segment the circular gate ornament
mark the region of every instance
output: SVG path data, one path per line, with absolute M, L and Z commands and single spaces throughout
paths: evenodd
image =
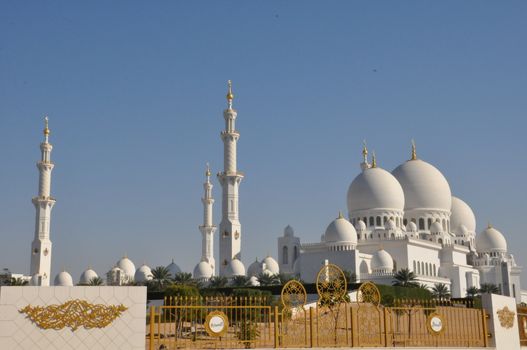
M 295 280 L 291 280 L 286 283 L 282 289 L 281 294 L 281 301 L 284 307 L 290 309 L 303 307 L 307 301 L 307 294 L 305 289 L 303 285 L 299 281 Z
M 318 273 L 316 283 L 316 287 L 319 298 L 319 303 L 323 305 L 330 305 L 330 304 L 343 302 L 347 291 L 347 282 L 343 271 L 337 266 L 333 264 L 327 264 L 322 267 Z
M 436 313 L 433 313 L 428 316 L 427 321 L 427 327 L 429 331 L 431 334 L 438 335 L 444 331 L 446 325 L 444 320 L 441 315 L 440 315 Z
M 228 318 L 223 312 L 219 311 L 211 311 L 207 316 L 205 322 L 205 328 L 207 332 L 210 336 L 221 337 L 227 332 L 229 324 L 228 323 Z

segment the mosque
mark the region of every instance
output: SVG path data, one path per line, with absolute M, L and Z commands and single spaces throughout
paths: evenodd
M 505 236 L 491 225 L 476 235 L 476 218 L 469 205 L 459 198 L 452 195 L 449 183 L 438 169 L 431 164 L 417 157 L 416 146 L 412 144 L 411 158 L 390 172 L 379 167 L 373 153 L 370 161 L 366 144 L 362 151 L 361 171 L 350 184 L 347 194 L 348 218 L 341 214 L 328 225 L 319 242 L 303 244 L 290 225 L 286 227 L 282 236 L 277 238 L 278 262 L 269 255 L 261 261 L 256 260 L 246 269 L 241 256 L 242 227 L 239 217 L 239 188 L 245 174 L 237 169 L 237 144 L 240 134 L 236 127 L 237 112 L 233 107 L 234 94 L 229 80 L 226 107 L 223 113 L 225 128 L 221 133 L 224 149 L 224 169 L 216 175 L 222 189 L 222 217 L 219 227 L 219 256 L 217 265 L 214 256 L 214 238 L 217 228 L 213 223 L 213 187 L 210 169 L 207 165 L 203 187 L 203 223 L 198 227 L 202 237 L 201 257 L 193 272 L 193 277 L 205 283 L 217 274 L 230 278 L 237 276 L 247 276 L 251 285 L 258 285 L 259 274 L 273 275 L 279 273 L 295 275 L 307 282 L 313 282 L 322 265 L 329 262 L 356 274 L 358 281 L 371 281 L 381 284 L 392 284 L 396 272 L 406 267 L 414 272 L 419 283 L 432 287 L 436 282 L 448 285 L 453 297 L 465 297 L 468 289 L 486 283 L 496 284 L 503 295 L 513 296 L 519 302 L 527 298 L 527 292 L 522 293 L 520 279 L 522 268 L 516 264 L 513 256 L 509 253 Z M 39 194 L 32 199 L 36 209 L 35 233 L 31 248 L 30 285 L 50 286 L 52 247 L 50 236 L 51 211 L 56 201 L 50 192 L 51 175 L 54 165 L 51 161 L 52 146 L 49 142 L 50 129 L 46 117 L 43 141 L 40 146 L 42 156 L 37 165 L 39 172 Z M 106 284 L 121 285 L 133 282 L 143 283 L 153 278 L 150 267 L 143 265 L 136 269 L 134 263 L 125 255 L 106 274 Z M 75 284 L 71 275 L 63 270 L 54 278 L 54 284 L 70 286 Z M 99 275 L 90 268 L 81 274 L 78 284 L 86 284 Z M 167 267 L 173 276 L 182 271 L 173 260 Z

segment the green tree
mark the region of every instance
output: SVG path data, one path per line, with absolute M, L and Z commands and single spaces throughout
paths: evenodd
M 29 281 L 18 278 L 12 277 L 9 282 L 9 285 L 12 286 L 25 286 L 29 284 Z
M 352 272 L 348 270 L 343 270 L 344 275 L 348 284 L 351 283 L 356 283 L 357 279 L 357 276 L 355 272 Z
M 480 291 L 479 290 L 477 287 L 473 286 L 469 288 L 468 288 L 466 292 L 467 297 L 472 298 L 474 298 L 478 296 Z
M 394 275 L 395 280 L 397 280 L 392 283 L 394 286 L 398 286 L 411 288 L 415 288 L 419 286 L 419 284 L 416 280 L 416 276 L 412 270 L 411 272 L 409 268 L 404 268 L 400 270 Z
M 437 299 L 442 300 L 449 298 L 451 295 L 447 285 L 443 283 L 435 283 L 433 288 L 432 289 L 432 293 L 433 297 Z
M 161 291 L 168 285 L 171 283 L 171 274 L 169 270 L 165 267 L 163 266 L 158 266 L 151 271 L 152 275 L 152 279 L 149 283 L 149 287 L 150 285 L 154 290 Z
M 181 272 L 179 272 L 174 276 L 173 281 L 177 284 L 193 284 L 193 280 L 192 275 L 191 273 Z
M 209 283 L 208 287 L 211 288 L 220 288 L 225 287 L 228 283 L 228 279 L 224 276 L 214 276 L 209 279 Z
M 480 294 L 498 294 L 499 292 L 499 288 L 495 284 L 489 283 L 485 283 L 480 285 L 480 289 L 479 290 Z
M 430 291 L 429 287 L 425 284 L 422 284 L 420 283 L 417 288 L 425 290 Z
M 259 282 L 261 286 L 280 285 L 280 279 L 278 274 L 277 274 L 260 273 L 257 277 L 258 281 Z
M 236 287 L 243 287 L 248 285 L 249 279 L 245 276 L 241 275 L 239 276 L 234 276 L 231 282 L 231 286 Z
M 100 286 L 104 285 L 104 280 L 100 277 L 94 277 L 88 281 L 88 286 Z

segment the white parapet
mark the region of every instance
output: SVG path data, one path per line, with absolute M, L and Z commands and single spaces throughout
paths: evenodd
M 520 350 L 520 344 L 518 324 L 516 302 L 516 298 L 493 294 L 482 294 L 482 304 L 488 315 L 490 316 L 488 322 L 488 330 L 491 335 L 489 342 L 489 346 L 494 347 L 498 350 Z

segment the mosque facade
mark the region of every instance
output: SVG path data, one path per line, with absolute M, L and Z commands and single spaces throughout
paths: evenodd
M 513 255 L 509 253 L 506 240 L 503 234 L 490 225 L 476 235 L 476 218 L 470 206 L 460 198 L 452 195 L 449 183 L 440 171 L 431 164 L 419 158 L 413 143 L 410 159 L 390 172 L 378 166 L 374 153 L 370 159 L 365 144 L 363 148 L 360 172 L 350 184 L 347 194 L 347 217 L 341 214 L 328 225 L 319 242 L 303 243 L 290 225 L 286 227 L 282 236 L 277 239 L 277 261 L 270 256 L 252 262 L 246 269 L 241 259 L 242 228 L 239 216 L 239 187 L 244 175 L 237 167 L 237 144 L 240 134 L 235 125 L 238 112 L 233 107 L 234 94 L 229 80 L 226 107 L 223 113 L 225 128 L 221 133 L 224 149 L 224 169 L 216 175 L 222 189 L 221 216 L 218 235 L 219 257 L 217 265 L 214 256 L 214 244 L 217 227 L 213 222 L 213 188 L 210 169 L 207 165 L 203 187 L 203 223 L 198 227 L 202 237 L 201 256 L 193 271 L 194 278 L 205 283 L 217 273 L 230 279 L 236 276 L 247 276 L 251 285 L 258 285 L 258 276 L 282 273 L 296 276 L 307 282 L 313 282 L 322 265 L 330 262 L 356 275 L 357 281 L 371 281 L 382 284 L 392 284 L 397 271 L 407 268 L 416 275 L 418 283 L 431 287 L 438 282 L 447 285 L 453 297 L 464 297 L 471 286 L 478 288 L 484 283 L 497 285 L 501 294 L 515 297 L 519 303 L 522 295 L 520 277 L 522 268 L 516 264 Z M 50 286 L 52 246 L 50 235 L 51 210 L 56 201 L 51 195 L 51 175 L 54 165 L 51 161 L 52 146 L 49 142 L 50 129 L 46 118 L 43 141 L 40 146 L 42 159 L 36 164 L 39 170 L 39 194 L 32 199 L 36 209 L 35 235 L 31 247 L 30 285 Z M 106 274 L 106 285 L 121 285 L 133 282 L 144 283 L 152 279 L 152 270 L 144 264 L 138 268 L 125 255 Z M 70 286 L 75 284 L 70 274 L 63 270 L 54 278 L 54 284 Z M 89 267 L 80 276 L 78 284 L 88 284 L 99 275 Z M 182 271 L 173 260 L 167 267 L 173 277 Z

